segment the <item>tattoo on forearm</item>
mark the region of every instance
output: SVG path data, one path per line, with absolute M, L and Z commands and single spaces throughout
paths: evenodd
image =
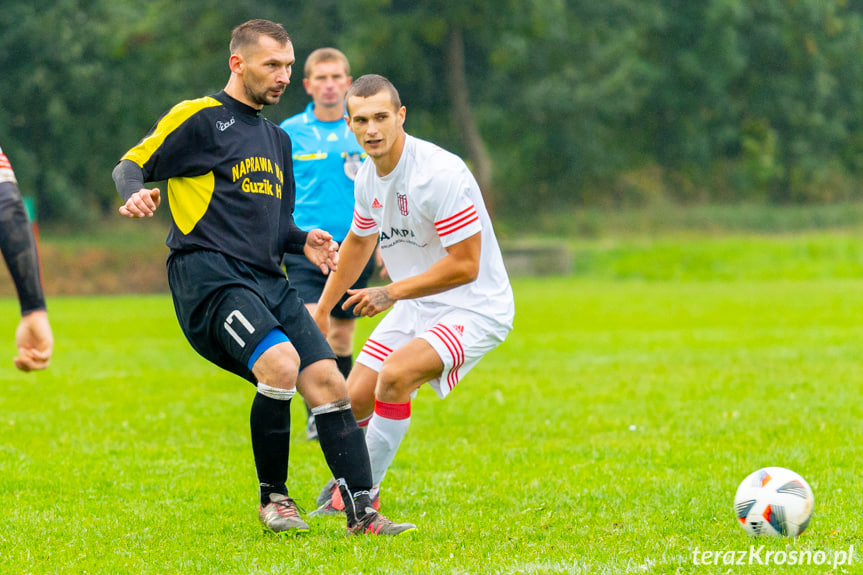
M 394 303 L 387 291 L 383 286 L 378 288 L 374 288 L 369 291 L 369 299 L 372 305 L 377 309 L 381 310 L 389 308 Z

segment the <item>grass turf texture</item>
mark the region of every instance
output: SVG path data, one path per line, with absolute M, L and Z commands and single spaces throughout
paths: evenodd
M 759 266 L 721 281 L 703 281 L 702 272 L 680 276 L 691 281 L 610 279 L 603 273 L 573 278 L 516 280 L 517 327 L 503 347 L 488 356 L 442 403 L 426 388 L 414 403 L 411 429 L 386 481 L 381 501 L 389 517 L 416 522 L 421 530 L 398 538 L 347 538 L 340 518 L 310 518 L 311 533 L 286 540 L 262 533 L 256 518 L 256 484 L 248 435 L 248 412 L 254 388 L 198 358 L 178 332 L 169 297 L 55 298 L 50 303 L 57 346 L 49 372 L 23 375 L 11 366 L 17 303 L 0 299 L 0 332 L 6 359 L 0 362 L 0 573 L 574 573 L 777 572 L 776 565 L 738 567 L 694 565 L 695 550 L 746 552 L 752 544 L 772 551 L 805 550 L 833 553 L 861 547 L 860 402 L 863 294 L 858 280 L 818 273 L 770 277 L 757 254 L 775 240 L 741 239 L 739 261 Z M 750 472 L 768 464 L 788 467 L 804 475 L 816 494 L 815 516 L 806 533 L 796 540 L 749 539 L 735 523 L 731 506 L 736 485 Z M 290 492 L 309 511 L 327 474 L 318 446 L 304 441 L 304 407 L 295 401 Z M 637 246 L 609 258 L 621 266 L 637 251 L 645 269 L 655 264 L 650 249 Z M 709 242 L 702 252 L 690 245 L 692 269 L 706 269 L 716 254 Z M 829 566 L 784 567 L 792 573 L 825 573 Z M 801 266 L 824 270 L 823 259 L 801 257 Z M 825 250 L 854 264 L 847 249 Z M 366 334 L 374 322 L 363 319 L 358 328 Z

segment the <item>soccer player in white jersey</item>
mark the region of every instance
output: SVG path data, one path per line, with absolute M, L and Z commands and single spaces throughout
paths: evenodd
M 343 305 L 354 305 L 354 314 L 371 317 L 393 308 L 382 320 L 362 348 L 347 382 L 353 411 L 360 425 L 367 425 L 366 439 L 371 459 L 374 486 L 373 499 L 378 500 L 379 487 L 407 431 L 410 421 L 411 401 L 419 387 L 426 383 L 443 400 L 483 356 L 503 342 L 512 328 L 514 313 L 513 295 L 501 254 L 478 184 L 461 158 L 435 145 L 406 134 L 404 127 L 406 112 L 395 87 L 383 76 L 367 75 L 355 80 L 347 94 L 347 122 L 368 157 L 355 178 L 355 210 L 351 229 L 340 248 L 339 269 L 330 275 L 313 317 L 326 334 L 330 311 L 346 291 L 350 296 Z M 383 286 L 349 290 L 377 245 L 379 236 L 381 256 L 393 282 Z M 317 514 L 330 514 L 344 508 L 331 481 L 319 497 Z

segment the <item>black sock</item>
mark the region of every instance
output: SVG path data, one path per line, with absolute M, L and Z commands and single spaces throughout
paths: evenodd
M 353 360 L 352 355 L 348 355 L 346 356 L 337 356 L 336 361 L 338 369 L 343 376 L 344 376 L 346 380 L 350 373 L 352 368 Z
M 286 486 L 290 446 L 290 400 L 278 400 L 256 393 L 251 409 L 250 420 L 252 446 L 259 483 L 261 504 L 265 505 L 269 503 L 269 493 L 289 494 Z
M 336 482 L 338 488 L 344 504 L 345 511 L 347 518 L 347 525 L 352 526 L 367 516 L 367 509 L 374 511 L 371 501 L 369 490 L 362 490 L 356 491 L 349 488 L 345 480 L 341 479 Z
M 364 434 L 357 425 L 351 410 L 349 408 L 315 415 L 321 448 L 330 470 L 338 485 L 344 501 L 349 524 L 355 523 L 357 518 L 363 516 L 365 508 L 371 505 L 369 494 L 372 484 L 372 473 Z

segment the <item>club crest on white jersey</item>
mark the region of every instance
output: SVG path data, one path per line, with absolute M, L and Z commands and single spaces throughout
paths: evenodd
M 344 152 L 342 156 L 344 160 L 344 171 L 346 175 L 350 180 L 354 181 L 362 162 L 362 153 L 358 152 Z

